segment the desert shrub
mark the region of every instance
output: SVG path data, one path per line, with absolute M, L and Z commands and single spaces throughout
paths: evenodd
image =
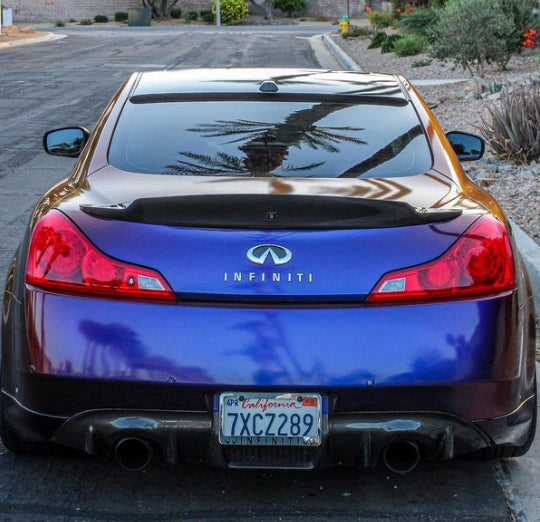
M 94 22 L 97 23 L 105 23 L 109 22 L 109 20 L 107 16 L 97 14 L 94 18 Z
M 82 19 L 79 23 L 79 25 L 86 26 L 93 25 L 94 22 L 90 19 Z
M 55 26 L 58 27 L 64 27 L 65 25 L 65 24 L 62 20 L 58 20 L 55 22 Z
M 372 35 L 372 31 L 369 27 L 363 26 L 350 25 L 348 33 L 344 33 L 341 35 L 345 38 L 370 38 Z
M 207 10 L 204 10 L 200 11 L 200 16 L 203 21 L 209 23 L 213 23 L 214 21 L 214 16 L 211 11 Z
M 407 34 L 402 38 L 395 42 L 392 51 L 395 54 L 400 57 L 411 56 L 418 54 L 424 51 L 426 46 L 426 42 L 422 36 L 415 34 Z
M 291 17 L 297 12 L 304 10 L 306 6 L 305 4 L 305 0 L 273 0 L 273 7 L 285 13 L 290 17 Z
M 403 15 L 400 20 L 399 25 L 405 32 L 418 34 L 430 41 L 433 39 L 434 28 L 439 19 L 439 10 L 432 8 L 425 9 L 417 9 L 408 14 Z
M 368 7 L 366 7 L 367 16 L 371 26 L 376 30 L 382 28 L 386 28 L 398 25 L 393 13 L 389 10 L 385 10 L 381 12 L 372 9 Z
M 182 10 L 179 8 L 172 8 L 170 12 L 170 14 L 171 18 L 176 19 L 180 19 L 182 16 Z
M 392 35 L 388 35 L 381 45 L 381 52 L 384 53 L 388 53 L 393 51 L 395 43 L 399 40 L 403 38 L 403 36 L 398 34 L 390 34 Z
M 414 61 L 411 65 L 412 67 L 417 68 L 429 66 L 432 64 L 432 60 L 428 59 L 423 59 L 425 60 L 420 60 Z
M 76 23 L 77 21 L 77 20 L 72 18 L 72 19 L 69 20 L 70 23 Z
M 412 0 L 409 2 L 407 2 L 407 4 L 415 8 L 438 7 L 443 7 L 446 2 L 446 0 Z
M 377 48 L 381 47 L 384 42 L 387 38 L 388 37 L 387 33 L 386 33 L 382 31 L 381 32 L 377 32 L 373 33 L 370 44 L 369 44 L 368 48 L 370 49 Z
M 187 22 L 196 21 L 198 18 L 198 13 L 195 11 L 187 11 L 184 15 L 184 20 Z
M 514 52 L 522 50 L 523 33 L 533 27 L 538 27 L 539 23 L 539 19 L 534 12 L 538 4 L 537 0 L 501 0 L 502 10 L 513 23 L 514 29 L 507 42 L 510 51 Z
M 114 20 L 117 22 L 126 22 L 128 19 L 128 13 L 123 11 L 118 11 L 114 13 Z
M 390 10 L 385 10 L 380 13 L 380 15 L 377 19 L 376 25 L 379 27 L 384 28 L 388 28 L 394 26 L 397 22 L 393 14 Z
M 248 12 L 248 6 L 246 0 L 221 0 L 220 4 L 221 6 L 221 22 L 225 25 L 233 25 L 247 16 Z M 215 17 L 216 11 L 215 0 L 212 3 L 212 12 Z
M 500 107 L 492 105 L 489 109 L 489 121 L 484 119 L 481 131 L 492 151 L 496 156 L 522 163 L 526 163 L 540 159 L 540 84 L 535 83 L 530 84 L 516 88 L 511 92 L 502 92 Z
M 482 76 L 485 64 L 496 63 L 502 70 L 506 65 L 510 57 L 510 52 L 508 42 L 512 37 L 514 30 L 514 22 L 502 11 L 502 0 L 449 0 L 445 7 L 440 11 L 440 18 L 434 29 L 434 39 L 431 50 L 434 57 L 444 60 L 449 60 L 471 72 L 475 71 Z

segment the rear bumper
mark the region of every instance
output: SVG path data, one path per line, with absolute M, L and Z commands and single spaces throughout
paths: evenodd
M 522 347 L 516 331 L 517 296 L 515 292 L 487 298 L 411 305 L 379 306 L 333 304 L 256 304 L 180 303 L 176 305 L 119 301 L 53 294 L 28 289 L 26 327 L 29 342 L 26 367 L 22 371 L 81 379 L 163 384 L 198 385 L 232 388 L 244 386 L 267 387 L 377 387 L 424 384 L 429 385 L 510 380 L 519 378 Z
M 518 409 L 507 415 L 493 419 L 470 421 L 454 415 L 438 412 L 380 412 L 333 413 L 324 416 L 322 445 L 316 448 L 272 446 L 221 446 L 218 441 L 217 426 L 217 412 L 193 412 L 166 410 L 112 409 L 88 410 L 68 418 L 41 414 L 27 408 L 4 392 L 3 399 L 5 417 L 14 431 L 28 440 L 49 440 L 94 455 L 112 455 L 116 444 L 125 437 L 137 437 L 150 442 L 159 450 L 159 454 L 169 463 L 189 462 L 204 463 L 220 467 L 286 468 L 305 469 L 342 465 L 366 468 L 376 466 L 380 461 L 384 448 L 395 442 L 408 441 L 418 444 L 423 460 L 446 460 L 496 445 L 519 446 L 525 444 L 533 417 L 534 401 L 530 398 L 524 401 Z

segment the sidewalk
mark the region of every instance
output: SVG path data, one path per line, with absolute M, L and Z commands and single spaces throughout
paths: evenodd
M 4 49 L 14 47 L 37 44 L 42 42 L 58 40 L 66 37 L 66 35 L 54 34 L 50 32 L 42 33 L 41 31 L 33 34 L 22 34 L 14 36 L 8 36 L 0 35 L 0 49 Z

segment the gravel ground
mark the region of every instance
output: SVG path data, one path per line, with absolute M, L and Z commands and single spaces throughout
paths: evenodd
M 430 66 L 422 67 L 412 67 L 413 62 L 430 59 L 424 54 L 411 57 L 399 58 L 391 53 L 382 54 L 379 49 L 368 49 L 369 40 L 356 38 L 347 40 L 336 34 L 333 40 L 366 71 L 382 72 L 402 74 L 412 81 L 419 80 L 463 79 L 463 82 L 434 86 L 418 86 L 418 90 L 433 110 L 436 117 L 446 131 L 461 130 L 479 134 L 482 120 L 488 117 L 487 109 L 490 105 L 498 103 L 498 95 L 489 95 L 482 99 L 476 99 L 473 94 L 475 86 L 468 73 L 462 69 L 433 60 Z M 469 175 L 482 186 L 496 197 L 507 214 L 540 245 L 540 163 L 522 166 L 500 161 L 488 152 L 484 159 L 476 163 L 465 163 L 464 167 Z M 487 86 L 491 82 L 497 82 L 512 87 L 538 77 L 539 69 L 534 57 L 527 55 L 518 55 L 511 58 L 507 71 L 500 72 L 493 69 L 487 70 L 482 83 Z

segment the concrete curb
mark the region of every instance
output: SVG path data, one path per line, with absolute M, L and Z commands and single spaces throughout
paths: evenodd
M 39 37 L 23 39 L 24 40 L 0 43 L 0 49 L 30 45 L 41 43 L 48 41 L 60 40 L 67 37 L 67 35 L 61 34 L 46 33 L 45 35 Z
M 354 60 L 333 41 L 327 33 L 322 36 L 324 43 L 328 49 L 334 56 L 337 60 L 346 70 L 353 71 L 362 72 L 362 70 Z
M 514 222 L 510 220 L 516 243 L 527 267 L 530 276 L 531 284 L 533 291 L 537 316 L 540 320 L 540 247 Z M 338 61 L 348 70 L 361 71 L 361 69 L 347 53 L 342 49 L 325 33 L 323 40 L 330 52 L 332 52 Z M 463 80 L 452 80 L 448 83 L 456 83 Z M 412 82 L 416 85 L 421 85 L 421 81 Z
M 511 220 L 510 221 L 516 243 L 523 258 L 529 274 L 533 291 L 537 316 L 540 320 L 540 248 L 516 223 Z

